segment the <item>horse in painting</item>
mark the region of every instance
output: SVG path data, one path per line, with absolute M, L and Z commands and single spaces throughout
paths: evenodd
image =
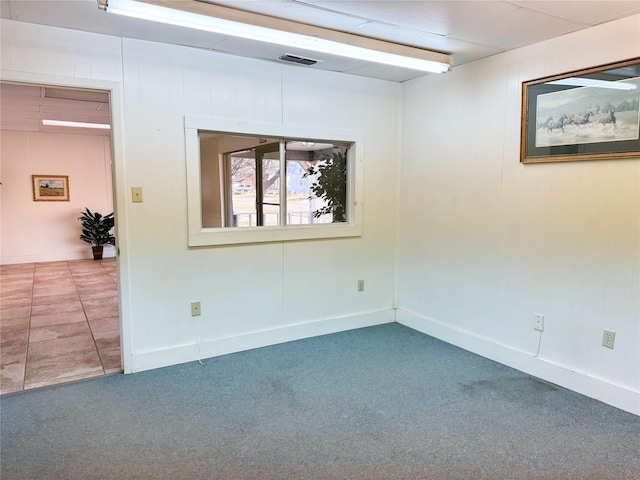
M 616 118 L 614 113 L 616 109 L 612 106 L 611 106 L 608 113 L 603 116 L 599 118 L 598 123 L 601 124 L 608 125 L 606 124 L 611 124 L 615 127 L 616 122 Z
M 561 130 L 563 133 L 565 124 L 568 122 L 568 116 L 565 114 L 563 114 L 558 121 L 549 121 L 547 125 L 547 132 L 552 134 L 553 130 Z
M 580 115 L 575 118 L 574 119 L 573 123 L 578 126 L 588 124 L 590 121 L 590 117 L 595 115 L 594 114 L 594 113 L 590 111 L 588 111 L 585 115 L 581 116 Z

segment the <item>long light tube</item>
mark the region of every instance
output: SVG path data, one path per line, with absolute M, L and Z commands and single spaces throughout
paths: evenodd
M 42 121 L 42 125 L 53 126 L 58 126 L 80 128 L 107 129 L 111 129 L 109 124 L 93 123 L 55 120 L 43 119 Z
M 108 12 L 131 17 L 237 37 L 291 47 L 295 47 L 328 54 L 433 73 L 445 73 L 452 67 L 449 63 L 406 56 L 369 49 L 353 45 L 301 34 L 237 22 L 229 20 L 129 0 L 98 0 L 98 6 Z

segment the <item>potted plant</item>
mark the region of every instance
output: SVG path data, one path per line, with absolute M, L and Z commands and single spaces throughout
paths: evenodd
M 115 237 L 111 232 L 114 226 L 114 216 L 113 212 L 107 215 L 103 215 L 97 212 L 93 213 L 86 207 L 78 219 L 82 225 L 82 232 L 79 238 L 92 246 L 94 260 L 99 260 L 103 257 L 103 245 L 115 245 Z
M 326 205 L 314 211 L 312 215 L 315 219 L 327 214 L 332 214 L 332 219 L 333 223 L 346 222 L 347 179 L 347 163 L 346 154 L 341 151 L 335 151 L 331 154 L 324 154 L 320 157 L 321 162 L 319 166 L 313 166 L 309 168 L 302 178 L 317 175 L 313 184 L 311 184 L 310 189 L 316 198 L 324 199 Z

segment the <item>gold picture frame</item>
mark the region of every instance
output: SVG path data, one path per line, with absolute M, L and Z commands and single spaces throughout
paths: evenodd
M 531 163 L 640 158 L 640 57 L 632 59 L 528 81 L 522 83 L 521 151 L 520 163 Z
M 69 201 L 69 181 L 68 176 L 56 175 L 32 175 L 33 201 Z

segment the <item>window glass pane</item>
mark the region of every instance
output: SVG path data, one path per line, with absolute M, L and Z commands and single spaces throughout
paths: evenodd
M 268 226 L 275 226 L 279 225 L 280 205 L 280 196 L 279 192 L 280 184 L 280 164 L 279 143 L 270 147 L 266 147 L 266 151 L 257 151 L 257 155 L 261 162 L 262 194 L 262 214 L 263 220 L 261 225 Z
M 304 224 L 316 224 L 346 222 L 347 188 L 347 167 L 346 156 L 349 145 L 320 143 L 312 141 L 288 141 L 286 145 L 287 189 L 287 225 Z
M 256 168 L 253 150 L 231 154 L 228 158 L 232 189 L 231 195 L 232 211 L 232 221 L 230 226 L 241 227 L 256 226 Z
M 206 228 L 279 226 L 342 223 L 347 221 L 347 151 L 352 143 L 311 140 L 291 140 L 208 132 L 199 132 L 200 141 L 202 226 Z M 285 159 L 280 159 L 280 147 L 284 143 Z M 280 196 L 285 190 L 286 198 L 282 201 Z M 279 170 L 285 165 L 286 176 Z M 280 219 L 283 210 L 287 215 Z M 281 201 L 287 202 L 283 209 Z
M 319 223 L 312 216 L 316 201 L 315 199 L 310 200 L 310 192 L 309 187 L 311 182 L 311 178 L 304 178 L 306 171 L 299 161 L 291 160 L 287 160 L 286 166 L 287 172 L 287 225 L 297 225 L 315 223 Z

